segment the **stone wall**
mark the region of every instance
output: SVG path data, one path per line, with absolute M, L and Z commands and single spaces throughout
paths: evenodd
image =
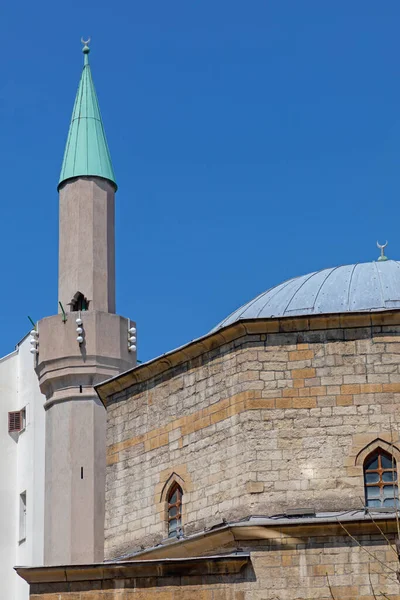
M 391 600 L 400 600 L 400 586 L 393 571 L 398 567 L 395 556 L 380 534 L 376 535 L 365 535 L 359 538 L 363 545 L 362 549 L 348 537 L 339 535 L 332 539 L 323 541 L 318 537 L 310 537 L 305 544 L 296 544 L 296 539 L 288 540 L 281 546 L 277 540 L 263 541 L 251 546 L 251 559 L 239 574 L 206 575 L 206 568 L 200 574 L 198 567 L 193 574 L 186 573 L 183 567 L 181 576 L 169 577 L 153 576 L 124 578 L 121 571 L 113 578 L 98 580 L 84 579 L 84 566 L 74 580 L 73 574 L 68 577 L 69 583 L 38 583 L 31 585 L 31 600 L 273 600 L 353 600 L 357 599 L 374 600 L 374 591 L 377 598 L 383 598 L 382 593 Z M 115 565 L 116 572 L 121 568 Z
M 174 478 L 181 482 L 184 493 L 183 523 L 186 535 L 203 529 L 223 520 L 232 521 L 254 514 L 271 516 L 295 508 L 313 508 L 319 511 L 348 510 L 361 507 L 364 499 L 362 462 L 369 452 L 379 444 L 390 451 L 392 435 L 397 456 L 400 386 L 400 332 L 398 313 L 380 315 L 381 325 L 371 324 L 370 316 L 322 319 L 314 319 L 312 330 L 305 330 L 300 319 L 291 327 L 298 330 L 287 332 L 290 321 L 261 322 L 254 325 L 260 332 L 243 336 L 209 350 L 211 340 L 202 355 L 174 366 L 172 359 L 162 374 L 147 377 L 108 399 L 108 469 L 106 495 L 106 556 L 113 557 L 158 543 L 166 536 L 165 499 L 169 484 Z

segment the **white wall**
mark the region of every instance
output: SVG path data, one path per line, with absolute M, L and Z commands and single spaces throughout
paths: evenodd
M 0 360 L 0 581 L 4 598 L 13 598 L 15 589 L 16 580 L 13 570 L 16 557 L 16 541 L 17 535 L 15 514 L 16 498 L 17 464 L 17 445 L 8 433 L 8 411 L 18 410 L 17 398 L 18 370 L 18 353 L 14 353 Z
M 19 345 L 16 352 L 0 361 L 0 575 L 1 597 L 19 600 L 28 600 L 29 590 L 27 583 L 17 576 L 13 569 L 15 565 L 31 566 L 43 564 L 44 491 L 45 412 L 43 407 L 44 399 L 39 389 L 37 377 L 33 367 L 33 357 L 30 351 L 29 335 Z M 26 407 L 26 429 L 18 435 L 8 433 L 8 412 Z M 26 491 L 27 500 L 26 523 L 26 540 L 19 543 L 19 498 L 21 493 Z

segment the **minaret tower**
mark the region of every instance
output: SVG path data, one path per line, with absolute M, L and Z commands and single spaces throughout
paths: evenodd
M 114 203 L 117 187 L 90 68 L 88 42 L 84 42 L 84 64 L 73 111 L 58 188 L 59 198 L 59 315 L 43 318 L 37 325 L 36 370 L 42 392 L 45 396 L 46 428 L 44 564 L 64 564 L 97 562 L 103 559 L 104 533 L 105 461 L 106 412 L 94 389 L 96 384 L 134 366 L 136 362 L 135 323 L 115 314 L 115 270 Z

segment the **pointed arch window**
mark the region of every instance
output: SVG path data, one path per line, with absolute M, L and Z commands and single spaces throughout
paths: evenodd
M 178 537 L 181 535 L 182 525 L 182 503 L 183 493 L 182 489 L 179 485 L 175 483 L 169 492 L 167 501 L 168 505 L 168 537 Z
M 399 507 L 398 492 L 397 470 L 396 459 L 387 452 L 379 448 L 366 458 L 364 465 L 364 479 L 366 502 L 366 506 L 373 508 L 382 508 Z

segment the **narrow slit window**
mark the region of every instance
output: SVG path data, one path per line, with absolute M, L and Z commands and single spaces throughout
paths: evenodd
M 27 502 L 26 494 L 26 490 L 20 494 L 19 511 L 19 544 L 26 540 L 26 500 Z
M 372 508 L 382 508 L 399 507 L 398 491 L 397 470 L 396 462 L 393 456 L 383 450 L 379 449 L 366 459 L 364 466 L 364 479 L 366 502 L 366 506 Z
M 181 488 L 177 483 L 172 488 L 169 494 L 168 499 L 168 537 L 178 537 L 181 535 L 182 525 L 182 503 L 183 493 Z

